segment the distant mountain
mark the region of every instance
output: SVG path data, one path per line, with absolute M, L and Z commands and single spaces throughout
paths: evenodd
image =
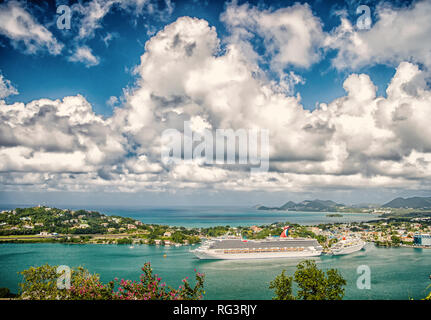
M 315 199 L 317 200 L 305 200 L 299 203 L 296 203 L 290 200 L 280 207 L 274 207 L 258 206 L 257 209 L 260 210 L 272 210 L 287 211 L 285 210 L 292 211 L 307 211 L 314 212 L 319 211 L 328 212 L 336 211 L 337 207 L 341 207 L 345 205 L 342 205 L 330 200 L 321 200 Z
M 383 205 L 382 207 L 397 208 L 404 208 L 423 209 L 430 209 L 431 207 L 431 197 L 419 197 L 403 198 L 399 197 Z

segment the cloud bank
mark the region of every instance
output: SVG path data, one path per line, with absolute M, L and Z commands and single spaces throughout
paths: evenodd
M 96 115 L 85 98 L 79 95 L 57 100 L 41 99 L 25 104 L 0 102 L 0 185 L 3 190 L 20 190 L 36 188 L 49 190 L 96 191 L 170 191 L 185 189 L 292 191 L 296 192 L 324 189 L 339 190 L 370 187 L 420 189 L 429 188 L 431 171 L 431 130 L 428 121 L 431 110 L 431 92 L 426 82 L 426 71 L 415 63 L 427 64 L 427 57 L 412 50 L 409 54 L 385 49 L 370 55 L 353 55 L 356 49 L 363 50 L 356 38 L 379 36 L 387 19 L 401 19 L 413 10 L 426 11 L 427 2 L 421 7 L 409 8 L 403 13 L 382 9 L 386 14 L 373 28 L 360 34 L 347 28 L 346 22 L 331 34 L 324 34 L 319 20 L 315 18 L 307 5 L 298 5 L 276 11 L 260 11 L 253 7 L 230 5 L 222 18 L 230 29 L 231 36 L 223 40 L 219 38 L 215 29 L 202 19 L 183 17 L 161 30 L 147 42 L 140 63 L 134 70 L 138 78 L 136 86 L 126 92 L 123 104 L 115 109 L 114 114 L 107 118 Z M 255 176 L 235 166 L 206 165 L 198 161 L 186 161 L 180 164 L 165 165 L 161 162 L 162 132 L 166 129 L 184 130 L 184 121 L 213 130 L 220 128 L 243 129 L 268 129 L 270 136 L 270 171 Z M 308 67 L 319 60 L 324 41 L 340 51 L 333 62 L 341 69 L 348 61 L 355 67 L 367 62 L 397 62 L 396 72 L 386 90 L 386 97 L 376 96 L 377 89 L 367 74 L 350 74 L 344 82 L 345 95 L 312 111 L 303 108 L 300 98 L 279 87 L 285 74 L 293 76 L 289 71 L 290 66 Z M 280 75 L 281 82 L 276 85 L 259 65 L 257 52 L 248 42 L 251 36 L 263 37 L 270 63 L 270 70 Z M 415 30 L 399 40 L 409 43 Z M 396 48 L 403 48 L 403 43 L 397 43 Z

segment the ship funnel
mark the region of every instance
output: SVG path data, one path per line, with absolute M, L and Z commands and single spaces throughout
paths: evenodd
M 288 231 L 290 228 L 290 226 L 285 226 L 283 229 L 282 234 L 281 232 L 280 238 L 287 238 L 288 236 Z

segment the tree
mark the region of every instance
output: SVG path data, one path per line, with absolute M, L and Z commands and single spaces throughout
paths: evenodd
M 10 292 L 11 291 L 7 288 L 0 288 L 0 298 L 15 298 L 17 295 Z
M 327 271 L 326 282 L 326 300 L 342 300 L 344 296 L 345 291 L 346 290 L 342 287 L 345 286 L 347 282 L 346 281 L 339 273 L 336 269 L 330 269 Z
M 400 243 L 400 238 L 394 235 L 392 236 L 391 237 L 392 243 L 395 245 L 399 245 Z
M 183 243 L 186 238 L 186 236 L 180 232 L 179 231 L 175 231 L 177 232 L 174 232 L 171 236 L 172 241 L 176 243 Z
M 109 299 L 113 289 L 113 281 L 106 285 L 102 284 L 97 274 L 91 274 L 85 269 L 81 267 L 71 269 L 70 289 L 62 289 L 57 287 L 57 279 L 61 276 L 57 272 L 57 266 L 51 266 L 47 264 L 39 267 L 32 267 L 19 273 L 23 276 L 23 281 L 20 285 L 20 299 L 41 300 L 73 300 L 96 299 Z
M 346 281 L 339 273 L 336 269 L 329 269 L 326 273 L 318 268 L 313 260 L 305 260 L 297 265 L 297 269 L 295 272 L 294 277 L 285 276 L 285 270 L 270 283 L 270 289 L 275 289 L 275 300 L 290 300 L 294 299 L 303 300 L 341 300 L 344 296 Z M 293 296 L 292 291 L 292 285 L 293 281 L 297 284 L 298 288 L 296 297 Z
M 274 289 L 275 293 L 275 297 L 273 297 L 273 300 L 294 300 L 295 298 L 292 293 L 292 287 L 293 277 L 286 276 L 285 274 L 285 270 L 283 270 L 281 274 L 277 276 L 274 280 L 270 282 L 270 286 L 269 287 L 270 289 Z
M 327 271 L 326 276 L 324 271 L 318 269 L 315 262 L 311 260 L 306 260 L 298 264 L 294 278 L 299 288 L 297 295 L 298 299 L 309 300 L 341 300 L 344 296 L 345 289 L 342 287 L 346 284 L 346 280 L 340 275 L 336 269 L 331 269 Z

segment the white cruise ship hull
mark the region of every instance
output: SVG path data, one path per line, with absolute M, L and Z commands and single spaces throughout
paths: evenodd
M 237 253 L 239 254 L 229 253 L 217 252 L 209 250 L 202 251 L 198 249 L 193 251 L 192 252 L 200 259 L 212 259 L 219 260 L 221 259 L 226 260 L 261 259 L 267 259 L 290 258 L 299 258 L 319 256 L 321 255 L 321 251 L 314 250 L 298 252 L 273 252 L 251 253 Z
M 224 260 L 234 260 L 257 259 L 268 259 L 291 258 L 295 258 L 316 257 L 321 255 L 323 251 L 317 250 L 291 251 L 262 252 L 242 253 L 224 253 L 223 250 L 201 250 L 197 249 L 192 251 L 197 258 L 201 259 Z
M 238 238 L 230 239 L 217 238 L 204 242 L 198 249 L 191 251 L 200 259 L 211 259 L 234 260 L 257 259 L 299 258 L 312 257 L 321 255 L 323 249 L 315 239 L 293 238 L 285 238 L 269 238 L 261 240 L 243 240 Z

